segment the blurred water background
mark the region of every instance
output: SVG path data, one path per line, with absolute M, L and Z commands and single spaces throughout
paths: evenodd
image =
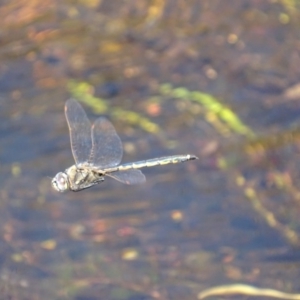
M 1 299 L 73 299 L 77 300 L 116 299 L 196 299 L 199 292 L 211 286 L 239 283 L 291 292 L 299 292 L 300 200 L 299 178 L 300 172 L 300 2 L 296 0 L 258 1 L 191 0 L 111 1 L 104 0 L 52 1 L 15 0 L 1 2 L 0 59 L 0 250 L 0 283 Z M 176 154 L 190 153 L 199 156 L 199 160 L 177 165 L 145 169 L 147 183 L 137 186 L 127 186 L 109 179 L 97 186 L 79 193 L 57 193 L 51 187 L 51 177 L 73 164 L 68 131 L 63 109 L 65 100 L 73 96 L 82 104 L 91 120 L 102 114 L 112 121 L 124 144 L 124 162 Z

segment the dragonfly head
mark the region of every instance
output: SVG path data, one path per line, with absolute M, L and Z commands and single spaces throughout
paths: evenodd
M 67 176 L 68 175 L 63 172 L 59 172 L 52 180 L 52 186 L 56 191 L 63 192 L 69 189 L 69 184 Z

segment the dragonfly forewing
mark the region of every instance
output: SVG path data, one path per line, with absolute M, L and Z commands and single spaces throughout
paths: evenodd
M 84 163 L 88 161 L 90 153 L 92 146 L 91 129 L 91 125 L 89 121 L 85 112 L 82 107 L 77 101 L 73 99 L 68 99 L 65 105 L 65 113 L 69 129 L 72 153 L 75 160 L 77 167 Z
M 123 154 L 122 143 L 113 126 L 107 119 L 103 118 L 98 118 L 94 123 L 92 127 L 92 146 L 90 155 L 89 162 L 92 166 L 101 168 L 112 167 L 120 164 Z

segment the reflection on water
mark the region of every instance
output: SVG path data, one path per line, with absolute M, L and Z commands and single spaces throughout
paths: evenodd
M 95 0 L 72 3 L 64 1 L 54 2 L 11 1 L 1 5 L 2 26 L 0 56 L 1 64 L 0 127 L 1 187 L 0 191 L 1 261 L 0 279 L 2 299 L 193 299 L 206 287 L 218 284 L 242 282 L 292 292 L 299 289 L 299 270 L 294 267 L 298 257 L 295 253 L 299 244 L 299 195 L 298 98 L 299 56 L 295 50 L 298 46 L 294 32 L 298 32 L 299 9 L 295 1 L 233 3 L 230 7 L 223 1 L 146 1 L 119 3 Z M 189 152 L 201 157 L 196 163 L 144 170 L 148 181 L 141 186 L 126 186 L 110 180 L 81 193 L 58 194 L 51 190 L 51 180 L 56 171 L 72 164 L 71 149 L 62 106 L 71 95 L 85 104 L 89 118 L 104 115 L 112 120 L 124 143 L 124 162 Z

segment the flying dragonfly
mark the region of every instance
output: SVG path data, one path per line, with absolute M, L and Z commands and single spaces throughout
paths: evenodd
M 151 159 L 130 163 L 120 164 L 123 154 L 123 149 L 121 141 L 112 124 L 105 118 L 101 117 L 97 118 L 92 127 L 82 106 L 75 99 L 68 99 L 65 105 L 65 114 L 69 129 L 71 144 L 71 148 L 75 163 L 63 172 L 59 172 L 52 180 L 52 185 L 55 190 L 61 192 L 69 190 L 76 192 L 91 187 L 104 181 L 105 176 L 108 176 L 126 184 L 137 184 L 146 181 L 145 175 L 139 169 L 145 167 L 149 167 L 198 159 L 195 155 L 185 154 L 187 155 L 177 155 Z

